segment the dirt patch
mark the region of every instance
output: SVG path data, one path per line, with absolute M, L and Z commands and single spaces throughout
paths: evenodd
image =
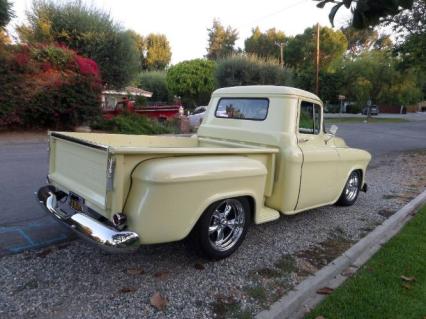
M 386 218 L 388 218 L 392 216 L 396 212 L 395 210 L 387 209 L 383 209 L 379 211 L 378 214 Z
M 339 256 L 351 246 L 354 242 L 343 237 L 339 236 L 335 236 L 331 235 L 328 239 L 313 247 L 306 250 L 301 251 L 297 253 L 297 257 L 309 263 L 310 267 L 316 267 L 311 269 L 320 269 L 328 264 L 333 260 Z M 303 276 L 309 274 L 306 270 L 298 269 L 298 274 Z

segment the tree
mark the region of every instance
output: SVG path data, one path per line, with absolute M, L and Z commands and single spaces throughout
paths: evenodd
M 422 88 L 424 97 L 426 97 L 426 55 L 424 54 L 426 51 L 426 0 L 415 0 L 411 10 L 406 10 L 395 16 L 387 18 L 383 25 L 392 27 L 394 31 L 400 39 L 395 47 L 395 53 L 402 59 L 398 66 L 407 72 L 410 72 L 417 77 L 417 85 Z
M 168 88 L 166 80 L 166 73 L 163 71 L 151 71 L 149 72 L 143 72 L 140 74 L 137 82 L 137 86 L 143 89 L 148 91 L 153 92 L 153 96 L 151 97 L 151 101 L 156 102 L 173 102 L 173 95 Z
M 175 95 L 180 96 L 184 104 L 193 107 L 200 105 L 204 105 L 208 103 L 210 96 L 216 85 L 214 77 L 215 64 L 214 62 L 202 59 L 193 59 L 195 60 L 184 61 L 170 67 L 167 73 L 166 80 L 168 87 Z
M 4 29 L 4 28 L 10 21 L 14 16 L 14 13 L 12 9 L 12 4 L 7 0 L 0 0 L 0 30 Z
M 392 56 L 390 51 L 382 51 L 375 50 L 365 52 L 354 59 L 344 59 L 337 72 L 341 74 L 344 84 L 342 87 L 343 91 L 341 93 L 347 96 L 349 100 L 356 100 L 360 106 L 364 105 L 370 97 L 374 103 L 379 103 L 394 105 L 406 105 L 418 101 L 421 96 L 421 91 L 417 86 L 416 80 L 414 74 L 410 72 L 398 70 L 398 60 Z
M 139 70 L 142 72 L 145 59 L 146 45 L 144 37 L 141 35 L 132 30 L 127 31 L 129 35 L 133 40 L 138 53 L 138 58 Z
M 244 85 L 290 85 L 292 82 L 292 73 L 286 69 L 284 69 L 279 65 L 278 61 L 270 58 L 267 60 L 260 58 L 255 55 L 234 55 L 218 61 L 215 75 L 219 87 L 237 86 Z
M 248 53 L 254 54 L 260 57 L 266 58 L 271 57 L 278 59 L 280 59 L 280 50 L 277 45 L 285 42 L 285 36 L 284 32 L 272 28 L 263 33 L 260 31 L 259 27 L 255 27 L 257 28 L 252 29 L 252 35 L 245 40 L 245 51 Z
M 147 70 L 164 70 L 170 62 L 172 53 L 169 43 L 165 35 L 161 34 L 150 33 L 144 40 L 147 51 L 143 67 Z
M 207 53 L 206 57 L 211 60 L 216 60 L 230 55 L 237 51 L 234 48 L 236 40 L 238 39 L 238 31 L 230 26 L 226 28 L 221 24 L 219 20 L 214 19 L 212 28 L 208 29 L 208 44 Z
M 334 18 L 338 10 L 344 5 L 347 9 L 352 8 L 353 17 L 351 23 L 352 26 L 358 29 L 366 28 L 366 27 L 378 25 L 385 17 L 396 15 L 405 9 L 410 9 L 413 4 L 413 0 L 391 0 L 393 1 L 385 0 L 313 0 L 319 2 L 316 7 L 323 8 L 328 3 L 333 3 L 334 5 L 330 11 L 329 18 L 332 25 L 334 25 Z
M 314 27 L 306 28 L 303 34 L 296 35 L 294 38 L 289 38 L 289 39 L 285 53 L 285 57 L 286 63 L 293 67 L 300 69 L 313 69 L 315 66 L 315 53 L 316 49 L 315 34 Z M 320 67 L 322 70 L 326 70 L 332 67 L 334 61 L 338 60 L 348 48 L 348 42 L 344 34 L 340 31 L 334 31 L 333 29 L 326 27 L 321 27 L 320 32 Z
M 41 1 L 35 0 L 31 9 L 27 13 L 28 25 L 22 25 L 17 29 L 22 41 L 29 43 L 35 43 L 39 42 L 48 44 L 55 42 L 73 49 L 79 53 L 96 61 L 100 66 L 103 82 L 109 86 L 116 87 L 123 87 L 133 79 L 138 69 L 138 53 L 135 42 L 130 34 L 112 20 L 110 14 L 95 8 L 86 6 L 81 1 L 63 2 L 57 3 L 51 0 Z

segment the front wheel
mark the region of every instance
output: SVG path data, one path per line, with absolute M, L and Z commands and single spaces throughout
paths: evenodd
M 361 177 L 358 171 L 353 171 L 350 175 L 346 183 L 342 193 L 338 201 L 337 202 L 338 205 L 345 206 L 350 206 L 354 204 L 358 197 L 361 186 Z
M 190 234 L 188 239 L 190 244 L 197 254 L 210 259 L 220 259 L 228 257 L 240 246 L 246 235 L 250 221 L 250 206 L 247 198 L 230 198 L 218 201 L 209 206 L 203 214 Z

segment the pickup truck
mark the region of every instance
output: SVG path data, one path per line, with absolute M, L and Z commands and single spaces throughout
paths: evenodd
M 210 259 L 219 259 L 231 255 L 241 244 L 251 223 L 260 224 L 278 219 L 282 215 L 290 215 L 329 204 L 353 205 L 361 191 L 368 190 L 365 181 L 366 169 L 371 157 L 368 152 L 348 147 L 342 139 L 335 136 L 336 126 L 326 133 L 323 122 L 323 104 L 316 95 L 296 88 L 273 86 L 242 86 L 218 89 L 213 93 L 204 119 L 196 135 L 188 137 L 56 132 L 49 132 L 50 166 L 48 176 L 48 185 L 41 187 L 37 193 L 38 200 L 53 217 L 67 225 L 83 237 L 106 249 L 125 252 L 134 251 L 141 245 L 170 242 L 186 239 L 197 252 Z

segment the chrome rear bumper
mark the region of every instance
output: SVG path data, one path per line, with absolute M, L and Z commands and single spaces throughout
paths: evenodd
M 84 238 L 106 250 L 113 252 L 132 252 L 138 249 L 140 245 L 139 236 L 137 233 L 129 231 L 119 231 L 111 227 L 106 225 L 84 213 L 75 213 L 71 215 L 64 214 L 58 207 L 57 196 L 60 193 L 53 186 L 48 185 L 39 189 L 36 195 L 39 202 L 46 211 L 57 220 L 74 230 L 78 235 Z

